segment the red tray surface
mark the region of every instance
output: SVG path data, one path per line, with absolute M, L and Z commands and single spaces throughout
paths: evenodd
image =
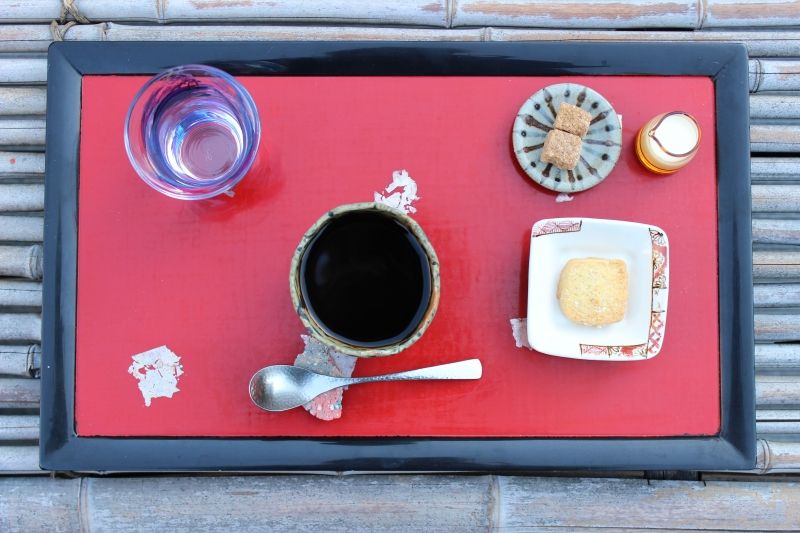
M 82 436 L 660 436 L 716 434 L 720 423 L 714 101 L 712 80 L 693 77 L 422 77 L 242 77 L 262 113 L 263 135 L 258 161 L 232 197 L 199 202 L 175 201 L 152 190 L 137 177 L 126 158 L 122 138 L 125 111 L 145 77 L 89 76 L 83 78 L 79 211 L 76 382 L 76 428 Z M 292 309 L 288 287 L 289 260 L 303 232 L 331 206 L 367 200 L 389 183 L 394 169 L 407 169 L 420 187 L 416 216 L 438 252 L 442 267 L 442 300 L 433 324 L 417 345 L 395 357 L 358 361 L 356 376 L 395 371 L 479 356 L 484 364 L 484 378 L 478 382 L 377 384 L 354 387 L 345 394 L 343 418 L 332 423 L 315 420 L 301 409 L 275 414 L 259 411 L 248 399 L 247 384 L 254 371 L 269 364 L 290 364 L 302 349 L 302 326 Z M 585 216 L 653 223 L 667 230 L 671 246 L 670 308 L 663 351 L 653 360 L 625 363 L 591 362 L 551 357 L 515 347 L 508 319 L 525 315 L 529 231 L 534 220 L 559 216 Z M 602 93 L 624 118 L 624 153 L 608 180 L 568 203 L 555 203 L 555 195 L 532 183 L 519 169 L 511 149 L 510 128 L 520 104 L 541 87 L 566 80 L 587 85 Z M 648 173 L 636 161 L 632 143 L 638 128 L 654 114 L 677 109 L 693 113 L 703 129 L 703 145 L 692 163 L 677 175 L 661 178 Z M 173 398 L 157 398 L 146 408 L 135 379 L 126 372 L 132 355 L 165 344 L 182 357 L 185 373 Z

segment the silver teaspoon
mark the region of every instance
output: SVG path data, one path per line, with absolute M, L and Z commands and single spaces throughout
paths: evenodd
M 269 411 L 282 411 L 294 408 L 305 404 L 321 394 L 335 388 L 363 383 L 405 380 L 456 380 L 479 379 L 482 374 L 482 366 L 478 358 L 398 373 L 356 378 L 335 377 L 323 375 L 298 367 L 286 365 L 276 365 L 263 368 L 255 373 L 249 383 L 250 398 L 259 408 Z

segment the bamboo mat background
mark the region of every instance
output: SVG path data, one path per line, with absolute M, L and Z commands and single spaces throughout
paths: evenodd
M 197 0 L 26 0 L 0 3 L 0 475 L 0 531 L 75 530 L 268 529 L 498 529 L 543 531 L 623 528 L 630 531 L 684 529 L 797 530 L 800 526 L 800 55 L 800 1 L 690 0 L 609 2 L 601 0 L 372 0 L 243 1 Z M 54 38 L 68 40 L 296 40 L 641 41 L 745 42 L 750 58 L 750 91 L 755 302 L 758 457 L 753 473 L 713 472 L 546 473 L 547 477 L 420 475 L 330 477 L 315 475 L 50 479 L 38 470 L 39 383 L 44 145 L 47 71 L 46 48 Z

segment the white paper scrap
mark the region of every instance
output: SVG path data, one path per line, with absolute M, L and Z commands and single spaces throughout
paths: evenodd
M 575 198 L 566 193 L 561 193 L 557 195 L 556 200 L 555 198 L 556 203 L 568 202 L 573 200 Z
M 510 319 L 512 334 L 514 338 L 516 347 L 519 348 L 525 348 L 532 349 L 528 342 L 527 327 L 527 319 L 524 317 L 520 318 L 514 318 Z
M 420 199 L 417 195 L 417 185 L 414 179 L 410 176 L 406 170 L 397 170 L 392 173 L 392 181 L 383 191 L 374 193 L 374 201 L 400 210 L 407 214 L 416 212 L 416 208 L 412 204 Z
M 177 386 L 179 378 L 184 372 L 179 356 L 164 345 L 132 356 L 133 362 L 128 369 L 128 373 L 138 380 L 138 386 L 144 398 L 145 406 L 150 407 L 152 398 L 163 397 L 170 398 L 179 390 Z

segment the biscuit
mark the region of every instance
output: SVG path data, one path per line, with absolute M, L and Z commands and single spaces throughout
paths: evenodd
M 617 259 L 584 258 L 569 260 L 561 272 L 557 290 L 557 296 L 562 311 L 569 320 L 578 324 L 592 326 L 602 326 L 621 321 L 625 315 L 628 297 L 628 274 L 625 262 Z
M 571 104 L 562 102 L 557 113 L 554 127 L 559 130 L 574 134 L 582 138 L 586 135 L 591 121 L 591 114 L 586 111 Z
M 570 170 L 576 166 L 580 158 L 582 146 L 581 138 L 576 135 L 558 130 L 551 130 L 546 136 L 541 156 L 541 160 L 546 163 L 551 163 L 561 169 Z

